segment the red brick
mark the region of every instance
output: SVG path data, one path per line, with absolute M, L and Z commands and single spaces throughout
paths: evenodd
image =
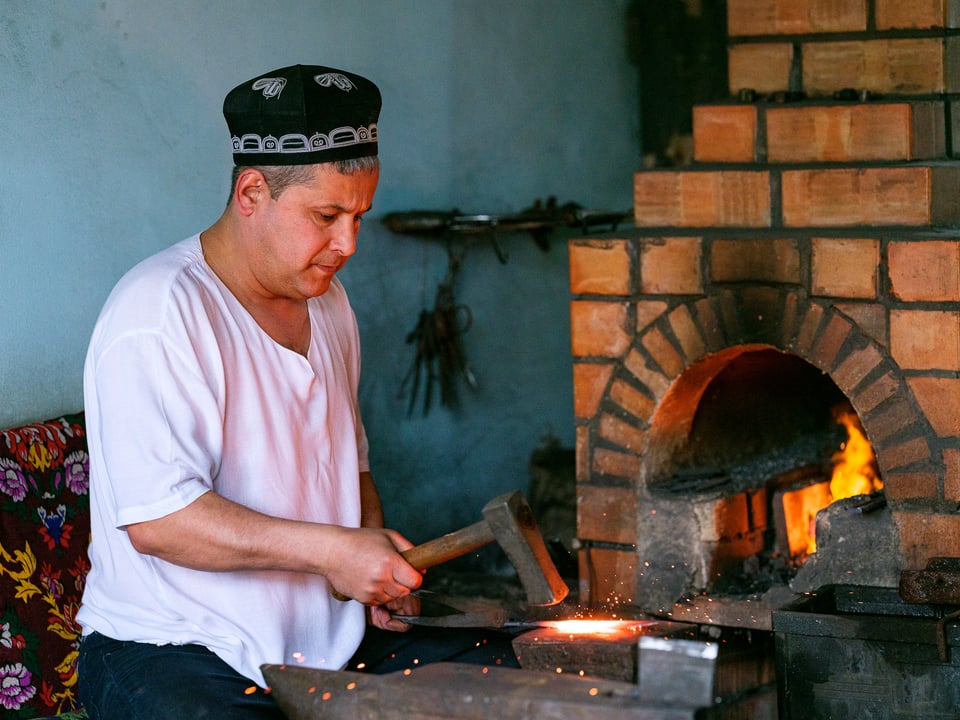
M 754 280 L 787 283 L 800 283 L 800 256 L 796 241 L 791 239 L 758 239 L 756 240 L 715 240 L 712 244 L 710 252 L 710 269 L 711 277 L 714 281 L 723 282 Z
M 887 348 L 888 343 L 888 328 L 886 307 L 877 303 L 836 303 L 836 309 L 851 318 L 862 332 L 881 347 Z
M 960 8 L 954 0 L 876 0 L 876 26 L 878 30 L 901 29 L 953 28 L 958 27 L 958 15 L 960 15 Z
M 623 380 L 616 380 L 611 387 L 609 397 L 612 401 L 639 421 L 647 423 L 651 418 L 656 406 L 654 400 L 644 393 Z
M 897 381 L 891 374 L 887 373 L 851 398 L 853 405 L 861 416 L 873 410 L 883 402 L 894 395 L 900 389 Z
M 572 354 L 578 357 L 589 356 L 612 357 L 620 357 L 630 344 L 632 336 L 632 331 L 627 322 L 627 302 L 572 301 L 570 305 L 571 315 L 571 338 Z
M 952 167 L 909 166 L 905 167 L 819 169 L 784 171 L 782 180 L 784 224 L 791 227 L 904 225 L 925 226 L 960 221 L 960 204 L 956 199 L 960 190 L 960 168 Z
M 915 409 L 904 397 L 899 397 L 883 407 L 883 409 L 869 416 L 865 421 L 866 428 L 872 443 L 876 444 L 883 443 L 903 429 L 917 422 L 919 418 Z
M 647 331 L 642 337 L 641 342 L 643 346 L 650 354 L 653 359 L 667 377 L 674 378 L 680 375 L 684 368 L 683 358 L 676 349 L 659 329 L 654 328 Z
M 945 468 L 944 491 L 944 499 L 950 502 L 960 502 L 960 448 L 948 448 L 943 451 L 943 459 Z
M 866 0 L 727 0 L 728 32 L 729 36 L 752 35 L 797 34 L 862 31 L 866 29 Z
M 603 448 L 596 448 L 593 453 L 593 471 L 603 475 L 608 475 L 628 479 L 635 480 L 639 477 L 641 460 L 635 455 Z
M 930 456 L 930 450 L 926 438 L 915 438 L 887 446 L 874 446 L 881 473 L 885 475 L 888 471 L 929 460 Z
M 891 355 L 901 368 L 913 370 L 927 370 L 932 369 L 952 371 L 960 371 L 960 311 L 951 312 L 932 310 L 893 310 L 890 314 L 890 338 Z
M 719 295 L 720 305 L 720 313 L 723 320 L 723 326 L 731 342 L 737 344 L 743 336 L 743 329 L 740 324 L 740 295 L 739 291 L 727 290 L 725 289 L 720 291 Z
M 891 242 L 888 248 L 889 275 L 894 296 L 903 301 L 960 301 L 960 240 L 949 241 Z
M 625 450 L 638 454 L 642 451 L 646 435 L 644 430 L 629 423 L 622 419 L 605 412 L 600 418 L 599 429 L 600 437 Z
M 767 109 L 767 157 L 772 162 L 847 162 L 881 160 L 908 160 L 942 157 L 945 152 L 945 116 L 943 103 L 920 103 L 862 104 L 827 106 L 802 106 Z
M 626 295 L 632 292 L 632 273 L 627 240 L 574 240 L 569 243 L 570 290 L 572 294 Z
M 774 342 L 779 334 L 779 319 L 782 314 L 782 295 L 779 288 L 763 285 L 751 285 L 741 289 L 739 293 L 741 300 L 741 310 L 739 319 L 744 332 L 743 341 Z
M 889 473 L 884 476 L 884 491 L 888 500 L 906 500 L 929 499 L 939 500 L 939 486 L 937 476 L 933 473 L 924 473 L 920 472 L 914 473 L 904 472 L 906 473 Z
M 800 356 L 809 356 L 817 336 L 817 331 L 824 315 L 824 309 L 821 305 L 812 304 L 808 306 L 796 337 L 794 346 Z
M 736 95 L 742 89 L 751 89 L 763 94 L 789 90 L 790 84 L 790 76 L 794 53 L 793 43 L 775 43 L 739 44 L 730 47 L 728 51 L 728 84 L 731 95 Z
M 770 225 L 770 193 L 768 172 L 729 170 L 705 171 L 645 170 L 634 174 L 634 217 L 636 225 L 642 227 L 670 226 L 681 227 L 733 226 L 738 227 L 762 227 Z
M 840 315 L 834 314 L 830 319 L 826 327 L 817 339 L 810 359 L 819 367 L 826 369 L 832 368 L 839 353 L 840 349 L 852 330 L 852 324 Z
M 702 252 L 702 240 L 697 237 L 668 237 L 648 240 L 642 244 L 640 262 L 640 291 L 645 294 L 700 294 L 703 290 L 703 281 L 700 267 Z
M 800 300 L 796 292 L 788 292 L 784 300 L 783 312 L 780 322 L 781 337 L 780 346 L 786 348 L 794 346 L 795 332 L 798 320 L 798 314 L 800 311 Z
M 854 390 L 866 376 L 876 368 L 882 361 L 883 357 L 875 345 L 871 344 L 863 348 L 850 353 L 830 375 L 839 388 L 849 397 L 853 394 Z
M 598 364 L 574 363 L 573 367 L 574 397 L 574 413 L 576 418 L 590 418 L 595 415 L 605 392 L 614 368 L 613 364 Z
M 637 585 L 637 558 L 634 552 L 592 547 L 588 546 L 580 551 L 579 560 L 579 571 L 581 595 L 580 602 L 587 605 L 604 604 L 633 604 Z
M 591 478 L 591 435 L 589 427 L 582 425 L 576 427 L 575 437 L 576 445 L 576 479 L 578 483 L 586 482 Z
M 755 105 L 722 105 L 718 106 L 694 106 L 693 111 L 693 126 L 694 160 L 701 162 L 753 162 L 757 156 L 755 152 L 757 119 L 757 109 Z
M 717 351 L 725 348 L 727 344 L 723 332 L 723 327 L 716 315 L 713 306 L 708 298 L 703 298 L 695 302 L 694 309 L 699 325 L 703 332 L 706 345 L 710 351 Z
M 883 94 L 933 94 L 955 92 L 956 80 L 948 69 L 955 60 L 953 43 L 944 38 L 908 38 L 837 41 L 804 43 L 801 50 L 803 59 L 803 88 L 810 96 L 827 95 L 845 88 L 860 88 Z
M 681 305 L 670 313 L 670 327 L 681 346 L 682 351 L 688 364 L 694 362 L 704 355 L 706 350 L 703 338 L 693 319 L 687 306 Z
M 651 393 L 657 399 L 663 397 L 669 386 L 670 380 L 659 371 L 649 367 L 641 354 L 635 350 L 631 350 L 624 361 L 624 367 L 636 377 Z
M 957 557 L 957 539 L 960 535 L 960 515 L 953 513 L 946 514 L 923 512 L 905 512 L 894 509 L 892 515 L 899 532 L 901 551 L 905 569 L 924 569 L 931 558 L 938 557 Z
M 874 298 L 877 294 L 878 269 L 880 258 L 880 241 L 871 239 L 823 238 L 812 239 L 811 293 L 817 295 L 850 298 Z
M 942 437 L 960 438 L 960 378 L 910 377 L 906 382 L 936 434 Z
M 666 302 L 662 301 L 641 300 L 636 303 L 636 329 L 638 333 L 654 322 L 668 310 L 669 306 Z
M 578 537 L 583 540 L 628 544 L 635 542 L 637 517 L 636 494 L 632 488 L 614 487 L 601 487 L 582 484 L 577 487 L 577 515 Z

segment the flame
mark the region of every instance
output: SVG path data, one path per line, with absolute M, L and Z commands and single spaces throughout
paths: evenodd
M 838 409 L 834 413 L 837 422 L 845 427 L 848 438 L 833 455 L 833 469 L 830 481 L 818 483 L 783 494 L 783 507 L 785 515 L 790 518 L 786 530 L 791 557 L 804 558 L 816 551 L 816 516 L 819 511 L 835 501 L 880 490 L 884 486 L 878 475 L 875 455 L 856 414 L 850 410 Z
M 837 500 L 863 494 L 868 494 L 883 487 L 876 470 L 876 460 L 871 445 L 862 430 L 856 414 L 851 412 L 838 412 L 837 417 L 838 422 L 846 427 L 848 439 L 833 456 L 834 466 L 830 485 L 830 489 L 833 500 Z
M 782 500 L 785 518 L 789 518 L 786 528 L 787 540 L 791 557 L 805 558 L 816 551 L 816 543 L 815 530 L 817 513 L 832 502 L 832 499 L 828 482 L 822 482 L 784 493 Z

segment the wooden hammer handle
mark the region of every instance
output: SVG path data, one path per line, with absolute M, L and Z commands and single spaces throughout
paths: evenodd
M 464 555 L 490 543 L 496 538 L 486 521 L 480 521 L 472 525 L 450 533 L 402 552 L 402 556 L 415 568 L 422 571 Z M 335 598 L 341 601 L 349 600 L 349 597 L 334 589 L 333 594 Z
M 419 570 L 424 570 L 464 555 L 490 543 L 496 538 L 486 521 L 481 521 L 474 524 L 409 549 L 400 554 L 414 567 Z

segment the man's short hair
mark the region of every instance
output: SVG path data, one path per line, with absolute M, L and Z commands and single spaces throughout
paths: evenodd
M 257 166 L 241 166 L 237 165 L 233 166 L 230 188 L 230 195 L 227 203 L 228 207 L 232 200 L 234 191 L 241 172 L 246 169 L 255 169 L 261 172 L 267 184 L 271 197 L 275 200 L 291 185 L 307 184 L 313 180 L 317 164 L 303 165 Z M 332 165 L 340 174 L 350 175 L 355 173 L 375 170 L 379 168 L 379 160 L 377 156 L 364 156 L 360 157 L 334 161 L 326 164 Z

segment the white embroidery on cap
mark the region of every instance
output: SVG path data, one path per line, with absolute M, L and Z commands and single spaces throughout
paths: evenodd
M 261 90 L 264 97 L 268 99 L 279 97 L 286 84 L 286 79 L 282 77 L 274 78 L 261 78 L 254 82 L 252 86 L 252 90 Z
M 323 87 L 328 87 L 333 86 L 346 92 L 351 91 L 355 86 L 344 74 L 330 72 L 314 76 L 314 80 Z
M 329 133 L 316 133 L 308 139 L 305 135 L 297 133 L 289 133 L 278 138 L 272 135 L 262 136 L 253 132 L 231 138 L 233 153 L 250 154 L 278 153 L 283 154 L 321 152 L 325 150 L 367 143 L 378 143 L 377 125 L 372 123 L 367 127 L 361 126 L 356 128 L 345 126 L 337 127 Z

